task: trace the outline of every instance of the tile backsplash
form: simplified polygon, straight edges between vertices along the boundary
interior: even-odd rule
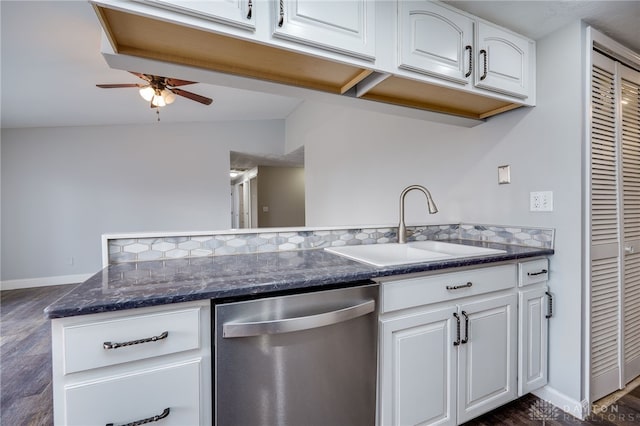
[[[240,232],[234,234],[227,231],[218,233],[213,232],[202,235],[141,237],[103,236],[108,252],[105,259],[108,264],[153,260],[282,251],[301,250],[336,246],[370,244],[380,244],[397,242],[397,227],[375,227],[357,228],[318,230],[309,229],[280,232],[267,232],[263,229],[252,232]],[[448,224],[443,225],[407,226],[409,234],[408,241],[463,239],[468,240],[495,242],[545,248],[553,248],[554,238],[554,229],[468,224]]]

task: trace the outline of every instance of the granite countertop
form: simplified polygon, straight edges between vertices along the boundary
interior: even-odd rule
[[[453,240],[458,243],[507,250],[505,253],[450,260],[445,260],[386,267],[375,267],[318,249],[191,258],[171,260],[122,263],[110,265],[75,287],[68,293],[45,309],[45,315],[50,319],[205,299],[224,299],[238,297],[249,297],[287,291],[320,289],[334,285],[363,282],[380,277],[491,263],[554,254],[553,249],[527,247],[495,243]]]

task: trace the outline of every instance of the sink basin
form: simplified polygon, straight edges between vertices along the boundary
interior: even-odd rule
[[[402,244],[394,243],[336,247],[328,247],[323,250],[358,261],[381,267],[443,260],[447,260],[492,254],[505,253],[506,251],[502,250],[435,241],[421,241]]]
[[[389,244],[379,244],[352,246],[334,247],[325,248],[325,250],[354,260],[363,262],[378,266],[387,266],[431,261],[445,259],[449,259],[451,255],[413,247],[409,244],[403,244],[391,243]]]
[[[411,247],[415,248],[428,250],[436,252],[449,254],[456,257],[464,257],[480,255],[506,253],[505,250],[487,248],[468,245],[428,240],[430,241],[421,241],[408,243]]]

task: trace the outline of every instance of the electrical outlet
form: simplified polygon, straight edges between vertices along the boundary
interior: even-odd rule
[[[544,212],[548,212],[553,211],[553,191],[541,191],[539,192],[530,192],[530,211]]]

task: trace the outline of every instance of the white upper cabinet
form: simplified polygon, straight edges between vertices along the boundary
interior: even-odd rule
[[[112,0],[91,0],[114,53],[203,68],[212,71],[343,95],[351,105],[352,97],[425,110],[461,117],[463,126],[470,123],[465,119],[480,120],[523,106],[535,106],[535,42],[442,2],[426,0]],[[245,81],[236,81],[240,86],[250,84]],[[372,104],[360,103],[366,108]]]
[[[273,2],[275,10],[274,37],[282,38],[364,59],[371,60],[375,58],[375,2],[370,0],[331,1],[313,0],[277,0]]]
[[[473,20],[464,15],[435,3],[424,1],[399,1],[399,67],[406,69],[448,79],[465,84],[469,82],[469,78],[472,72]]]
[[[531,82],[535,51],[534,43],[526,38],[462,12],[436,2],[421,0],[406,1],[398,0],[398,68],[429,75],[464,85],[474,85],[471,89],[478,93],[486,90],[521,99],[530,98],[534,86]]]
[[[531,42],[527,39],[490,24],[479,22],[477,26],[476,49],[477,66],[475,73],[475,83],[477,87],[491,90],[522,98],[529,97],[529,72],[531,53]]]
[[[252,30],[255,29],[254,8],[254,0],[212,0],[205,1],[183,0],[134,0],[141,3],[145,3],[188,14],[232,25],[238,27]]]

